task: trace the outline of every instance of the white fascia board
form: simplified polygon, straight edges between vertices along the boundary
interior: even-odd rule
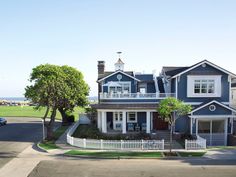
[[[186,70],[185,70],[182,72],[172,77],[173,78],[175,78],[183,74],[196,68],[203,64],[207,64],[225,73],[233,77],[234,78],[236,78],[236,75],[218,66],[206,60],[203,61],[196,65]]]
[[[97,81],[98,82],[100,82],[118,73],[124,74],[125,75],[139,82],[140,82],[140,80],[132,76],[131,76],[120,70],[119,70],[115,72]]]
[[[215,100],[214,100],[210,102],[205,104],[205,105],[200,106],[202,107],[197,108],[189,113],[191,113],[191,114],[209,105],[215,103],[227,109],[233,111],[231,112],[236,112],[236,110],[221,103]]]

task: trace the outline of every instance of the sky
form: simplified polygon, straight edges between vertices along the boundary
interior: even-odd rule
[[[30,84],[28,80],[32,69],[38,65],[47,63],[61,65],[69,65],[74,67],[81,71],[84,75],[85,81],[90,85],[90,96],[97,96],[97,60],[104,60],[106,63],[106,70],[114,70],[114,65],[118,57],[116,52],[121,51],[121,57],[125,64],[125,70],[131,70],[136,72],[151,73],[156,70],[157,75],[161,70],[162,66],[190,66],[202,60],[206,59],[236,74],[236,0],[222,0],[103,0],[15,0],[0,0],[0,97],[19,97],[23,96],[25,87]]]

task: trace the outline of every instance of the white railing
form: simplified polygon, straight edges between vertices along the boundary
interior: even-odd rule
[[[72,135],[76,129],[79,125],[79,122],[77,122],[69,131],[67,134],[67,143],[73,146],[75,146],[81,148],[108,150],[164,150],[164,140],[105,140],[85,139],[72,137]]]
[[[185,143],[185,149],[188,150],[197,150],[206,149],[206,139],[204,139],[199,136],[198,135],[196,140],[187,140],[186,138]]]
[[[143,93],[145,94],[141,93],[109,93],[103,92],[105,93],[100,93],[100,99],[164,99],[168,97],[175,97],[176,94],[174,93]]]

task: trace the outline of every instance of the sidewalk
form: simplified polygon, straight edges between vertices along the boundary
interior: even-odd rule
[[[0,177],[25,177],[29,175],[29,174],[35,167],[40,161],[45,160],[51,159],[51,157],[45,155],[45,153],[40,152],[36,151],[31,147],[33,146],[30,146],[27,148],[22,152],[15,158],[13,159],[0,169]]]

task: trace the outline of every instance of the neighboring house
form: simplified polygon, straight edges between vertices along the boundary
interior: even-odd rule
[[[97,124],[98,128],[104,133],[122,132],[124,134],[129,132],[142,131],[147,133],[156,132],[169,129],[168,123],[160,117],[157,111],[158,103],[162,100],[168,97],[175,97],[193,106],[193,110],[189,115],[176,118],[175,133],[185,133],[194,135],[198,135],[206,139],[208,145],[227,145],[227,135],[233,133],[233,122],[236,110],[229,106],[232,102],[231,96],[231,81],[236,78],[236,75],[206,60],[200,62],[190,67],[163,67],[161,74],[158,77],[153,74],[135,74],[133,71],[124,71],[124,63],[119,59],[115,65],[115,71],[105,71],[105,61],[98,61],[98,95],[99,103],[93,106],[98,111]]]

